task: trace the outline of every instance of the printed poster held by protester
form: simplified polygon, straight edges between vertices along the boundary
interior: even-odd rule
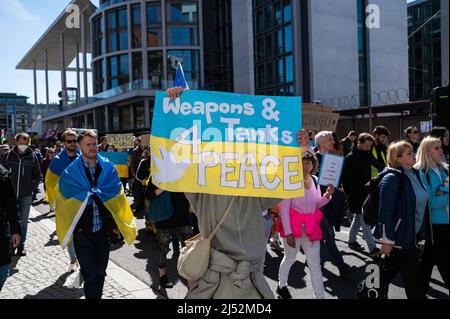
[[[114,147],[119,149],[122,148],[126,149],[130,148],[134,148],[134,136],[131,132],[130,134],[107,134],[107,140],[109,145],[114,145]]]
[[[171,101],[165,92],[158,92],[156,96],[151,136],[152,170],[152,180],[157,187],[169,191],[257,197],[288,198],[303,196],[304,192],[301,153],[296,140],[296,134],[301,128],[301,97],[277,97],[242,95],[218,92],[198,91],[184,91],[180,97]]]

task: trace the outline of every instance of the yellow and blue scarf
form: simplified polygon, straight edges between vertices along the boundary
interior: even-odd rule
[[[124,193],[123,187],[113,163],[98,155],[98,164],[103,168],[98,178],[97,186],[93,188],[90,184],[84,168],[81,156],[76,159],[61,175],[56,191],[56,228],[58,239],[64,250],[72,238],[72,234],[86,207],[93,202],[92,195],[96,195],[102,202],[111,214],[127,244],[131,245],[136,238],[136,223],[132,212]]]
[[[66,148],[63,148],[60,153],[55,156],[50,163],[45,177],[46,195],[45,193],[46,200],[49,204],[51,208],[54,208],[55,201],[56,195],[56,188],[60,177],[62,173],[71,163],[71,161],[66,151]],[[80,155],[80,152],[77,148],[76,153],[78,155]]]

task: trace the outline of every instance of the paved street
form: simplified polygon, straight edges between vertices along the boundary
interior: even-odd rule
[[[37,298],[78,299],[83,297],[82,289],[71,288],[77,273],[70,275],[66,273],[69,261],[68,252],[62,251],[55,238],[50,236],[54,230],[54,213],[49,213],[49,208],[43,201],[43,190],[41,184],[41,191],[38,195],[38,199],[34,204],[30,220],[27,244],[28,255],[19,259],[15,258],[15,268],[12,275],[7,281],[0,295],[0,299],[7,298]],[[187,291],[186,284],[176,274],[176,259],[171,250],[168,255],[168,272],[175,285],[173,289],[159,290],[157,286],[159,279],[156,263],[157,245],[155,236],[146,233],[143,216],[137,216],[138,236],[133,246],[123,246],[115,249],[111,252],[107,278],[105,288],[104,298],[111,299],[162,298],[183,299]],[[323,272],[327,299],[354,299],[357,283],[363,279],[366,263],[371,263],[371,258],[367,255],[350,250],[347,246],[348,227],[343,227],[341,232],[337,234],[337,246],[343,251],[345,261],[358,268],[345,280],[338,278],[338,269],[328,261],[325,262]],[[292,267],[289,278],[290,291],[295,299],[307,299],[314,298],[308,268],[304,266],[305,256],[299,253],[297,261]],[[282,252],[268,249],[266,256],[265,276],[274,292],[277,284],[278,268],[283,256]],[[444,286],[441,278],[435,268],[430,291],[430,298],[448,299],[448,290]],[[400,278],[396,278],[391,286],[389,297],[393,299],[402,299],[406,298]],[[359,237],[358,241],[363,244],[363,239]],[[328,255],[324,254],[325,261]],[[133,199],[129,198],[130,204]]]

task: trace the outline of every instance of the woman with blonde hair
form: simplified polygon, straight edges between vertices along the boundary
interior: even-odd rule
[[[440,139],[432,137],[427,137],[422,141],[417,154],[418,160],[415,166],[421,173],[422,181],[425,185],[428,191],[430,199],[428,205],[430,211],[431,233],[430,239],[426,241],[423,254],[421,261],[425,291],[428,290],[433,267],[436,265],[445,283],[448,288],[449,249],[449,205],[448,182],[449,174],[443,163],[443,154],[442,143]],[[447,181],[446,190],[444,185],[445,181]]]
[[[389,145],[387,153],[387,168],[379,176],[381,180],[379,186],[380,203],[379,208],[379,220],[374,233],[375,239],[382,244],[381,251],[386,255],[382,286],[383,290],[383,297],[387,296],[390,283],[398,271],[401,273],[408,299],[425,299],[426,295],[422,283],[422,274],[419,261],[420,251],[418,247],[418,241],[428,233],[427,220],[426,214],[428,209],[427,204],[429,198],[427,190],[421,181],[419,172],[413,168],[415,161],[412,144],[402,141]]]

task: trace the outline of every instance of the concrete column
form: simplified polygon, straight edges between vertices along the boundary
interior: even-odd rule
[[[81,37],[82,46],[81,51],[82,49],[83,61],[83,73],[84,93],[84,98],[88,98],[88,85],[87,64],[87,53],[86,32],[86,24],[85,20],[86,18],[84,14],[82,14],[81,17],[81,33],[82,39]],[[92,37],[92,32],[91,35],[91,43],[93,38]]]
[[[37,94],[37,82],[36,65],[36,61],[34,61],[33,70],[33,75],[34,91],[34,103],[36,107],[38,103]]]
[[[65,47],[64,42],[64,36],[62,32],[60,35],[60,51],[61,71],[61,88],[62,94],[63,106],[67,104],[66,88],[67,86],[66,82],[65,63],[65,56],[64,51]]]
[[[233,29],[232,33],[233,51],[233,55],[234,87],[235,93],[255,94],[254,48],[253,27],[253,11],[252,0],[232,0],[232,21]]]
[[[80,63],[79,52],[80,52],[79,48],[79,44],[77,42],[76,49],[77,47],[76,53],[77,51],[76,60],[76,69],[77,77],[76,75],[77,81],[77,96],[76,94],[77,103],[81,102],[80,101],[81,92],[80,91],[81,88],[80,83]]]
[[[48,76],[48,51],[46,48],[45,53],[45,77],[46,95],[46,104],[49,105],[49,93]]]
[[[144,101],[144,105],[145,121],[145,128],[150,128],[150,120],[151,122],[150,115],[150,102],[148,98],[147,97]]]
[[[162,0],[161,2],[162,24],[162,39],[163,53],[162,51],[163,57],[162,55],[163,61],[163,78],[162,89],[166,88],[164,84],[165,82],[167,87],[171,86],[172,84],[173,83],[168,84],[167,59],[167,51],[166,47],[167,45],[167,41],[166,34],[167,36],[166,17],[166,0]],[[146,125],[146,127],[150,127],[148,126]]]
[[[148,64],[148,47],[147,26],[146,1],[146,0],[141,0],[141,24],[142,36],[141,34],[142,40],[142,70],[143,74],[142,74],[144,82],[145,83],[150,83],[149,81]],[[148,88],[150,89],[152,87],[148,86],[148,87],[144,86],[144,88]]]
[[[292,4],[292,25],[293,43],[294,75],[294,84],[295,94],[299,96],[303,96],[303,89],[302,62],[303,58],[301,40],[303,36],[302,34],[304,31],[303,29],[302,31],[300,1],[293,1]]]
[[[203,34],[203,1],[199,0],[198,6],[199,5],[198,11],[199,23],[199,30],[200,58],[200,83],[198,83],[199,87],[199,89],[201,89],[205,86],[204,65],[204,55]]]
[[[128,57],[129,67],[128,65],[129,71],[129,80],[130,86],[133,81],[132,56],[131,50],[132,48],[132,29],[131,22],[132,24],[131,13],[131,6],[129,3],[127,6],[127,18],[128,22],[127,27],[128,25],[128,32]]]
[[[105,107],[105,131],[108,132],[109,132],[109,107],[107,104]]]

